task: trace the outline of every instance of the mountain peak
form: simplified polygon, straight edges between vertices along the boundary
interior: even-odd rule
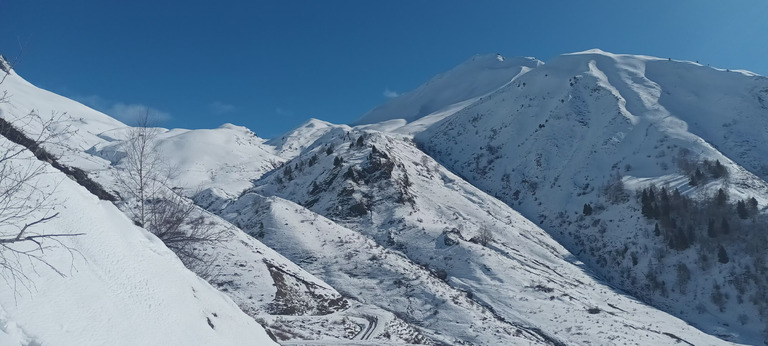
[[[359,125],[372,124],[395,119],[403,119],[407,122],[411,122],[461,102],[477,98],[492,92],[505,85],[522,72],[539,66],[544,63],[537,59],[529,57],[504,57],[499,54],[477,54],[447,72],[438,75],[414,90],[403,94],[372,110],[352,124]]]

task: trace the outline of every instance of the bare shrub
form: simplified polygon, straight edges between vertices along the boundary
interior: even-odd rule
[[[185,265],[197,273],[206,275],[212,270],[208,266],[211,259],[206,259],[200,251],[200,246],[213,246],[224,240],[228,232],[206,221],[204,214],[193,202],[176,191],[169,185],[172,169],[166,165],[155,148],[159,130],[149,126],[151,114],[147,111],[137,126],[130,130],[121,148],[125,151],[125,157],[121,159],[122,168],[116,170],[114,175],[117,183],[127,195],[123,200],[124,209],[130,214],[135,222],[155,235],[166,244],[168,248],[175,252]]]
[[[51,179],[43,179],[44,174],[48,174],[47,164],[37,158],[53,159],[42,147],[69,133],[68,128],[51,131],[64,114],[53,114],[49,119],[43,119],[34,110],[25,116],[15,119],[0,118],[0,166],[0,276],[16,293],[19,287],[29,288],[33,285],[30,275],[36,272],[35,266],[40,265],[46,267],[63,276],[65,274],[45,257],[45,250],[55,247],[65,248],[72,256],[77,251],[61,243],[61,238],[83,235],[80,233],[46,233],[40,230],[40,226],[55,218],[60,214],[53,209],[60,203],[50,198],[58,183]],[[3,74],[0,85],[10,72],[10,66],[0,57]],[[0,97],[0,103],[10,102],[7,92],[3,91]],[[37,132],[33,136],[23,133],[20,129]]]

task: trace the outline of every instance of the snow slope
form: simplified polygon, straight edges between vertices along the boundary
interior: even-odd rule
[[[275,155],[274,147],[266,145],[265,141],[246,128],[230,124],[225,124],[215,129],[200,129],[196,130],[156,128],[153,149],[162,160],[166,170],[170,171],[169,184],[183,189],[188,196],[209,188],[217,188],[220,192],[236,195],[253,185],[249,181],[280,165],[285,160]],[[110,138],[89,148],[85,151],[96,159],[101,158],[116,166],[125,155],[123,144],[129,133],[130,128],[125,127],[101,133],[101,137]],[[103,170],[109,166],[100,168]]]
[[[738,342],[759,343],[765,339],[764,303],[766,297],[761,273],[764,253],[748,249],[744,243],[764,244],[759,233],[745,232],[708,241],[706,228],[693,228],[690,233],[702,241],[685,250],[668,250],[664,239],[653,236],[654,222],[642,217],[635,190],[655,184],[672,192],[675,188],[698,201],[708,200],[720,187],[726,189],[734,204],[738,199],[755,197],[763,210],[768,200],[765,168],[768,152],[763,144],[768,138],[767,78],[746,72],[719,70],[692,63],[642,56],[620,55],[595,50],[559,56],[414,137],[427,153],[483,190],[509,204],[540,225],[609,281],[687,320],[707,332]],[[700,186],[688,185],[689,167],[702,164],[703,160],[720,161],[730,174]],[[733,261],[712,264],[706,255],[716,253],[718,244],[723,245]],[[603,191],[619,181],[623,182],[625,197],[614,201]],[[582,215],[585,203],[597,209],[596,215]],[[683,266],[692,274],[689,281],[675,269]],[[725,292],[725,304],[716,304],[721,293]],[[748,222],[737,226],[748,230]]]
[[[137,227],[110,203],[101,201],[59,172],[47,166],[48,173],[31,182],[44,189],[43,193],[48,194],[52,209],[47,215],[57,212],[59,216],[32,229],[36,232],[46,234],[84,234],[79,236],[59,238],[60,244],[49,240],[41,257],[65,275],[61,275],[39,262],[19,260],[20,270],[30,277],[3,283],[4,289],[0,290],[0,323],[2,331],[0,338],[4,345],[94,345],[103,344],[126,345],[149,344],[180,345],[245,344],[260,345],[272,343],[261,326],[245,314],[227,297],[187,270],[176,257],[156,237]],[[12,163],[22,167],[33,163],[42,164],[27,152]],[[44,209],[27,217],[26,223],[46,215]],[[12,245],[17,250],[29,250],[34,244]],[[5,148],[12,148],[13,144],[2,138],[0,144]],[[3,277],[10,278],[9,273],[4,270]]]
[[[462,102],[478,98],[499,88],[508,83],[518,75],[542,64],[539,60],[532,58],[503,58],[497,55],[476,55],[446,73],[438,75],[417,89],[399,96],[384,104],[371,110],[352,125],[374,124],[397,119],[401,119],[408,123]]]

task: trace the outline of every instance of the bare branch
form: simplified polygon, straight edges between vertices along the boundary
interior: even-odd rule
[[[168,185],[173,171],[165,163],[155,149],[156,142],[159,131],[155,128],[149,127],[151,117],[148,111],[139,121],[139,125],[131,129],[122,146],[125,156],[120,161],[114,175],[120,189],[125,195],[122,205],[124,210],[131,215],[135,222],[154,234],[165,243],[168,248],[175,252],[187,267],[196,271],[209,272],[199,248],[203,246],[214,246],[222,241],[230,232],[207,222],[204,215],[194,203]]]
[[[51,215],[55,206],[63,202],[54,200],[51,196],[63,179],[47,179],[43,177],[51,171],[47,163],[55,161],[54,157],[43,148],[47,145],[59,145],[58,140],[72,133],[64,122],[65,113],[52,113],[50,118],[44,119],[34,110],[23,116],[14,117],[11,113],[5,113],[4,118],[0,118],[0,277],[17,293],[19,288],[33,289],[34,284],[30,276],[38,274],[37,266],[48,268],[57,274],[64,276],[63,272],[51,263],[45,255],[46,249],[55,248],[66,250],[73,259],[77,251],[61,241],[60,239],[82,235],[82,233],[46,233],[37,230],[39,226],[59,216],[58,212]],[[8,93],[4,91],[0,97],[0,102],[10,103]],[[5,68],[2,83],[10,72],[10,66],[1,60]]]
[[[22,236],[24,233],[28,228],[38,224],[46,222],[54,218],[60,214],[58,213],[48,217],[44,217],[33,222],[25,224],[24,226],[18,234],[14,239],[16,241],[23,241],[24,239],[29,240],[35,238],[33,237],[35,236],[22,238]],[[0,242],[4,241],[0,238]]]

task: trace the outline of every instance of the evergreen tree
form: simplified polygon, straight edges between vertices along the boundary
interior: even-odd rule
[[[725,249],[721,244],[718,249],[718,260],[719,262],[724,264],[729,262],[729,258]]]
[[[738,216],[742,219],[746,219],[749,217],[749,213],[747,209],[746,204],[743,200],[739,200],[737,204],[737,212]]]
[[[753,197],[752,197],[748,199],[746,203],[748,208],[747,208],[749,212],[750,215],[754,215],[757,213],[758,209],[758,204],[757,200]]]
[[[681,227],[679,228],[675,228],[674,236],[675,238],[675,245],[674,249],[676,250],[680,250],[681,251],[687,249],[690,245],[690,240],[688,239],[686,231],[684,231]]]
[[[643,216],[647,218],[652,218],[653,216],[653,210],[652,203],[653,201],[650,196],[648,192],[649,189],[643,189],[642,194],[641,201],[642,207],[641,211]]]
[[[317,154],[314,154],[308,161],[308,166],[311,167],[318,162],[319,158],[318,158]]]
[[[687,235],[689,243],[692,244],[695,242],[696,238],[695,230],[694,229],[693,225],[689,224],[687,228]]]
[[[663,218],[668,218],[670,214],[670,201],[668,193],[665,187],[662,187],[660,194],[659,212],[659,216]]]
[[[718,206],[725,206],[728,199],[727,193],[721,188],[720,188],[717,193],[716,198],[715,196],[715,201]]]
[[[722,234],[729,234],[730,232],[730,227],[728,222],[726,218],[724,217],[723,216],[721,223],[721,230]]]
[[[707,233],[709,237],[713,238],[717,236],[717,231],[715,228],[715,220],[710,218],[708,222]]]
[[[592,214],[593,210],[590,204],[586,203],[585,203],[583,207],[583,214],[586,216],[588,216]]]
[[[670,198],[670,212],[674,212],[682,208],[684,203],[683,204],[683,199],[684,199],[679,190],[679,189],[675,188]]]
[[[719,178],[723,177],[727,175],[727,169],[721,164],[719,160],[716,160],[713,175],[715,178]]]
[[[702,171],[697,167],[696,172],[695,170],[694,177],[696,178],[697,182],[703,182],[706,178]]]
[[[292,175],[293,171],[290,165],[286,165],[285,170],[284,168],[283,174],[288,180],[292,180],[293,179]]]
[[[656,223],[654,229],[654,235],[658,237],[659,236],[661,235],[661,231],[660,230],[659,225],[660,224]]]

